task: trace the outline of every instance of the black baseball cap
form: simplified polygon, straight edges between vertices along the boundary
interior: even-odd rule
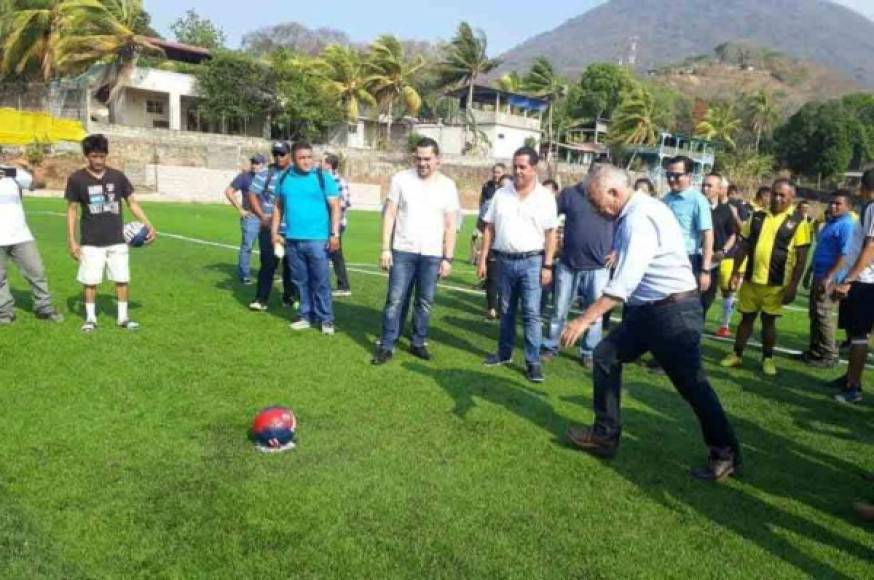
[[[257,154],[250,158],[251,163],[256,164],[265,164],[267,161],[264,155],[260,154]]]
[[[291,149],[288,143],[283,141],[277,141],[272,144],[271,149],[271,153],[274,155],[285,155],[289,154]]]

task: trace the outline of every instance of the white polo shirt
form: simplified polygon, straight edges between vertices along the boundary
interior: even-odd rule
[[[538,183],[532,192],[523,199],[517,193],[513,185],[509,185],[496,191],[483,218],[484,222],[494,224],[495,238],[492,246],[492,250],[508,253],[523,253],[544,250],[547,230],[558,228],[557,204],[553,192]]]
[[[33,236],[26,223],[25,216],[21,200],[20,190],[15,180],[9,177],[0,179],[0,246],[10,246],[33,241]]]
[[[445,218],[447,214],[455,215],[459,208],[459,195],[454,181],[439,172],[426,179],[420,178],[414,168],[395,174],[392,179],[387,199],[396,204],[398,209],[394,229],[393,250],[435,257],[443,256],[443,249]]]

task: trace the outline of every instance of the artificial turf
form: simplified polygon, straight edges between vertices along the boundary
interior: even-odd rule
[[[66,254],[62,200],[32,199],[25,204],[45,262],[54,299],[68,319],[58,326],[34,319],[25,283],[12,267],[11,284],[19,306],[17,322],[0,333],[0,578],[160,577],[439,578],[874,577],[874,533],[851,511],[854,499],[874,500],[874,486],[862,477],[874,468],[874,414],[870,400],[856,408],[836,404],[825,382],[841,372],[813,370],[781,356],[778,378],[761,375],[753,347],[742,370],[728,371],[715,364],[728,350],[728,343],[704,339],[705,365],[745,447],[745,473],[724,485],[712,485],[689,479],[688,467],[700,464],[706,454],[692,413],[666,380],[631,364],[625,372],[624,431],[620,454],[607,463],[569,448],[562,435],[569,422],[591,422],[591,376],[567,353],[546,366],[547,381],[535,387],[525,381],[520,362],[509,368],[485,369],[480,360],[496,346],[497,325],[482,320],[484,298],[472,291],[473,267],[456,260],[454,275],[438,290],[429,343],[435,359],[426,363],[407,355],[403,341],[392,363],[374,369],[368,362],[380,327],[386,280],[377,268],[378,214],[353,212],[344,241],[354,296],[335,300],[337,336],[292,331],[275,291],[267,314],[247,311],[255,289],[235,282],[235,252],[239,229],[232,211],[223,206],[144,204],[162,235],[153,246],[132,251],[131,317],[144,326],[134,334],[115,328],[111,287],[103,285],[98,305],[101,326],[92,336],[80,333],[82,309],[75,264]],[[278,456],[257,453],[247,438],[248,423],[259,407],[288,404],[299,418],[298,449]],[[806,342],[806,313],[792,310],[779,322],[780,346],[801,350]],[[465,257],[467,235],[462,234],[458,254]],[[206,245],[168,234],[218,243]]]

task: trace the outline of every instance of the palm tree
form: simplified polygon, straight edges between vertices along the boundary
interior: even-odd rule
[[[348,123],[357,123],[361,102],[376,107],[376,100],[367,89],[368,80],[360,52],[348,46],[333,44],[324,49],[318,62],[317,73],[325,82],[330,92],[336,95],[343,105]]]
[[[642,86],[636,86],[626,93],[615,110],[611,121],[608,138],[611,143],[623,145],[651,145],[656,143],[658,132],[656,121],[658,113],[653,95]]]
[[[460,85],[467,86],[468,92],[466,108],[474,127],[474,140],[477,140],[476,120],[473,116],[473,100],[474,86],[478,78],[496,68],[500,63],[500,59],[490,59],[487,55],[487,40],[485,34],[481,31],[474,31],[467,22],[462,22],[459,26],[457,32],[444,51],[444,59],[440,64],[441,80],[444,85]],[[465,133],[469,130],[466,122]]]
[[[518,93],[524,92],[524,82],[521,76],[516,71],[512,71],[503,75],[497,80],[498,87],[502,90],[507,92]]]
[[[370,92],[387,112],[387,143],[391,144],[391,132],[395,102],[402,99],[408,113],[415,116],[421,107],[422,99],[415,87],[415,75],[425,66],[425,59],[420,55],[411,61],[406,58],[402,44],[393,35],[382,35],[370,47],[368,57],[365,64],[368,73],[367,84]]]
[[[76,35],[63,35],[58,45],[59,56],[58,65],[67,72],[82,70],[95,63],[105,63],[105,67],[99,85],[105,93],[111,116],[120,91],[127,83],[135,69],[139,56],[143,52],[163,53],[162,49],[154,43],[154,39],[137,33],[143,10],[141,0],[66,0],[63,4],[65,30],[76,30]]]
[[[556,74],[552,64],[545,58],[539,57],[534,62],[530,70],[524,78],[523,84],[527,91],[536,96],[548,100],[548,136],[549,146],[547,150],[547,165],[551,159],[554,143],[554,137],[553,130],[554,126],[553,119],[555,106],[558,100],[566,96],[568,91],[568,84]]]
[[[763,89],[762,89],[748,99],[749,112],[751,128],[755,134],[755,141],[754,150],[758,155],[762,135],[773,129],[779,118],[779,112],[772,95]]]
[[[697,135],[712,141],[720,141],[724,143],[731,149],[735,149],[736,145],[733,136],[741,126],[741,121],[736,114],[733,105],[725,103],[710,106],[704,118],[697,126],[695,131]]]
[[[64,0],[7,0],[2,6],[0,21],[0,76],[21,75],[31,70],[38,70],[41,78],[46,82],[58,74],[57,60],[58,54],[58,44],[61,36]]]

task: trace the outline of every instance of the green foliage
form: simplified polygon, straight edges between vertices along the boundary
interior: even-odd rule
[[[733,138],[741,126],[741,119],[737,116],[733,104],[729,103],[716,103],[709,106],[704,118],[696,127],[695,134],[711,141],[721,143],[730,149],[736,149],[736,144]]]
[[[185,14],[170,25],[170,29],[178,41],[187,44],[212,50],[223,48],[226,40],[223,30],[215,25],[209,18],[199,16],[194,9],[188,9]]]
[[[200,96],[199,111],[214,122],[229,118],[239,119],[267,114],[275,108],[277,101],[277,75],[270,67],[246,55],[232,52],[220,52],[212,59],[201,65],[196,74],[198,91]]]
[[[822,176],[827,178],[836,176],[848,170],[852,165],[860,166],[874,158],[874,99],[869,95],[851,95],[839,100],[834,100],[823,103],[808,103],[786,121],[774,134],[775,145],[780,161],[795,173],[811,177]]]
[[[659,116],[656,102],[652,94],[644,87],[639,85],[625,93],[612,118],[608,138],[609,142],[615,145],[651,145],[656,143],[658,132],[657,120]]]
[[[51,143],[44,143],[37,140],[28,144],[24,152],[24,156],[31,168],[39,167],[45,159],[47,154],[50,150]]]
[[[279,52],[272,60],[272,68],[276,77],[277,104],[274,113],[274,123],[286,129],[288,139],[304,139],[310,141],[317,141],[325,137],[328,132],[346,119],[346,112],[343,105],[331,88],[315,72],[318,63],[306,58],[301,58]]]
[[[351,123],[357,122],[359,117],[361,104],[376,106],[376,100],[368,90],[368,80],[361,54],[353,48],[336,44],[328,46],[322,53],[321,57],[316,63],[316,73],[324,79],[328,91],[339,100],[346,112],[346,120]]]
[[[579,90],[574,93],[576,116],[591,118],[605,117],[609,119],[624,97],[636,84],[628,69],[615,64],[605,63],[596,63],[587,67],[583,73],[578,84]]]
[[[774,156],[758,154],[752,149],[721,150],[717,155],[715,169],[727,177],[743,191],[753,191],[759,185],[773,175],[775,160]]]

